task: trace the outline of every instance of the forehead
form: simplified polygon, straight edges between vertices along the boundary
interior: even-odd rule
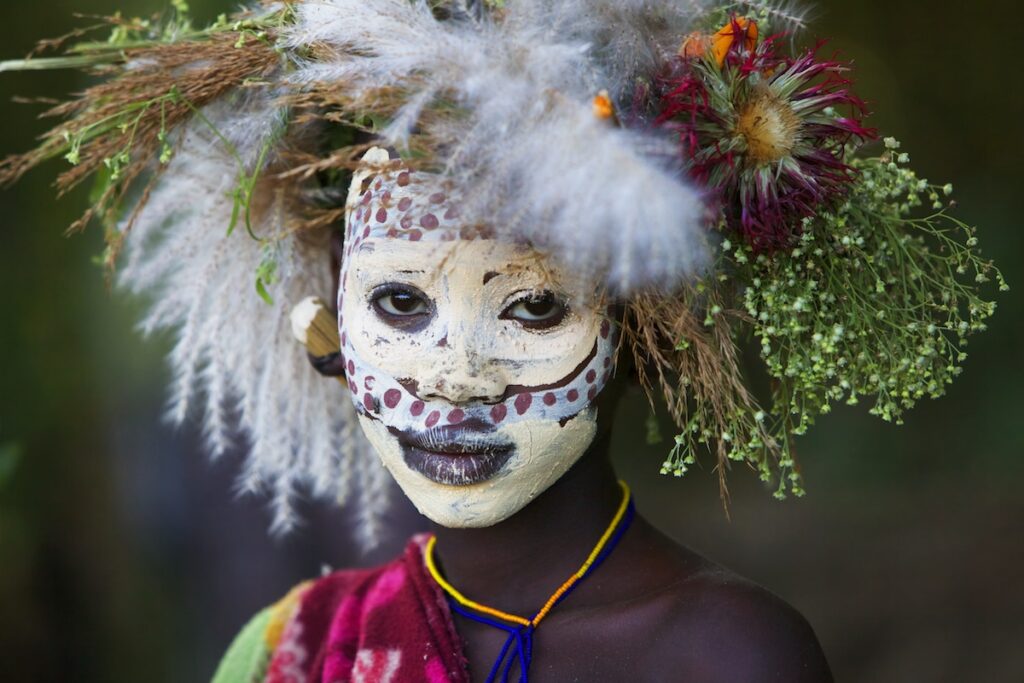
[[[439,241],[409,241],[404,239],[387,237],[371,238],[362,241],[350,254],[348,267],[361,274],[384,273],[399,273],[425,275],[478,275],[483,276],[492,274],[501,275],[527,274],[551,281],[556,279],[544,257],[529,246],[487,239]]]
[[[347,226],[349,240],[365,239],[371,236],[384,236],[414,241],[435,241],[483,235],[484,231],[469,225],[462,218],[459,198],[449,185],[433,174],[402,170],[381,173],[357,184],[358,179],[353,181],[353,188],[349,195]]]

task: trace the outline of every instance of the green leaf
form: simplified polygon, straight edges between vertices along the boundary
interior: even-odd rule
[[[255,287],[258,294],[263,300],[263,301],[269,305],[274,305],[274,300],[267,290],[264,281],[258,277],[255,282]]]

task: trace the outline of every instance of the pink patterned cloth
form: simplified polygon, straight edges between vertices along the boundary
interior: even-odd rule
[[[313,582],[302,596],[298,608],[288,622],[271,659],[264,683],[470,683],[465,658],[444,594],[426,570],[423,552],[428,535],[413,537],[399,559],[375,569],[337,571]]]

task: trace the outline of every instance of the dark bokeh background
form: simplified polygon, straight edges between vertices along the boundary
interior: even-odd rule
[[[143,342],[132,329],[138,305],[109,291],[91,258],[102,249],[96,231],[67,240],[61,233],[85,203],[83,193],[55,202],[48,184],[60,165],[56,162],[0,195],[0,359],[0,679],[14,681],[205,681],[243,619],[322,567],[376,562],[392,553],[418,521],[400,501],[394,513],[395,538],[369,556],[361,556],[346,532],[344,511],[309,506],[306,527],[285,540],[271,540],[265,531],[269,519],[259,500],[236,500],[232,487],[237,458],[206,463],[194,432],[170,430],[161,423],[167,339]],[[1002,295],[990,332],[974,341],[965,374],[945,400],[922,405],[899,429],[852,409],[837,410],[799,443],[809,495],[801,501],[774,502],[747,471],[734,472],[732,521],[723,516],[713,472],[700,470],[680,481],[657,477],[660,449],[640,446],[642,428],[620,432],[617,459],[646,513],[673,536],[772,589],[797,606],[814,625],[840,681],[1024,681],[1024,428],[1021,424],[1024,312],[1018,292]],[[981,226],[982,243],[998,260],[1011,284],[1024,287],[1024,241],[1019,218],[1024,150],[1019,42],[1011,31],[1018,5],[1007,0],[967,3],[922,3],[916,0],[828,0],[819,4],[814,32],[857,60],[859,93],[874,104],[873,124],[902,140],[922,175],[956,185],[961,217]],[[59,35],[77,24],[71,12],[110,13],[115,0],[53,0],[33,3],[3,3],[0,48],[3,57],[23,56],[36,38]],[[0,75],[0,153],[25,150],[43,129],[34,106],[11,104],[12,95],[59,96],[85,83],[76,73]],[[231,7],[223,0],[190,0],[201,20]],[[158,10],[159,0],[124,0],[125,14]],[[643,426],[639,399],[624,409],[619,423]]]

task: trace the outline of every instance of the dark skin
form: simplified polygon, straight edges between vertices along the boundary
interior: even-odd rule
[[[535,634],[530,680],[539,683],[645,681],[685,681],[689,683],[826,683],[834,679],[812,628],[796,610],[775,595],[668,538],[638,514],[612,554],[542,621]],[[481,529],[452,529],[434,525],[437,538],[436,559],[446,578],[467,597],[511,613],[531,618],[561,584],[579,568],[609,524],[621,502],[621,491],[608,455],[611,417],[630,374],[623,366],[598,398],[598,435],[586,453],[564,476],[527,506],[502,523]],[[453,614],[473,681],[485,681],[507,636],[504,631]],[[340,357],[310,360],[324,375],[342,374]],[[333,239],[333,259],[340,262],[341,240]],[[509,680],[518,680],[517,666]]]
[[[671,540],[638,515],[616,549],[601,566],[543,620],[534,635],[534,654],[530,672],[530,681],[685,681],[694,683],[829,682],[833,677],[811,626],[794,608],[764,589]],[[601,422],[599,434],[586,454],[555,484],[519,512],[497,525],[480,529],[452,529],[435,526],[438,561],[447,579],[467,597],[504,611],[530,618],[588,555],[621,504],[621,492],[607,452],[609,425]],[[506,633],[455,614],[456,627],[463,640],[472,680],[484,681],[505,641]],[[611,415],[618,392],[613,385],[602,396],[598,414]]]

